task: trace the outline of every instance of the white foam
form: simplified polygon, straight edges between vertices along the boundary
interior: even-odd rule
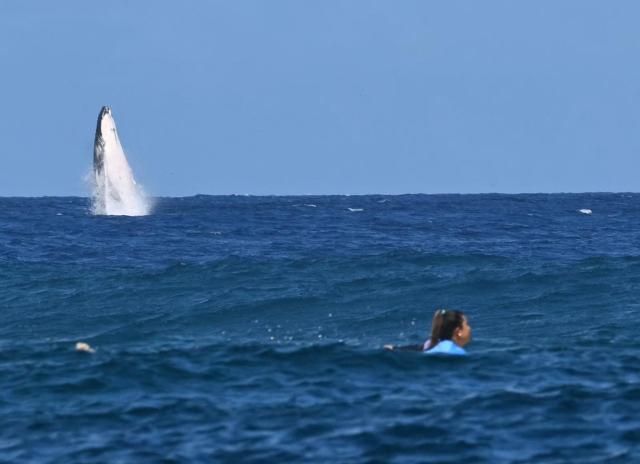
[[[104,143],[103,166],[102,175],[94,175],[94,190],[92,206],[92,213],[98,215],[110,215],[141,216],[149,214],[151,209],[151,204],[140,185],[136,183],[131,169],[128,163],[117,133],[115,122],[110,112],[104,115],[101,120],[101,131]]]
[[[365,210],[361,208],[360,208],[349,208],[347,209],[351,212],[361,212]]]
[[[583,214],[590,215],[592,214],[592,210],[590,209],[580,209],[579,212]]]

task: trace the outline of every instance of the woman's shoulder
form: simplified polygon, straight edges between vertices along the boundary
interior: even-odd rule
[[[439,342],[436,346],[429,350],[424,352],[426,354],[438,354],[461,355],[467,355],[466,351],[451,340],[444,340]]]

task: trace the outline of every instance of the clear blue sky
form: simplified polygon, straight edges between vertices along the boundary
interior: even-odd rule
[[[135,176],[152,195],[231,194],[273,194],[615,191],[640,191],[640,1],[535,1],[322,0],[132,1],[55,1],[1,0],[0,11],[0,196],[88,195],[81,177],[90,171],[95,123],[101,105],[111,105]]]

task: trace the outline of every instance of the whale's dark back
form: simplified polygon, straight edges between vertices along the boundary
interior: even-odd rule
[[[101,122],[103,118],[111,109],[107,106],[103,106],[98,116],[96,129],[94,143],[94,158],[93,156],[94,173],[98,173],[102,172],[103,166],[103,157],[104,143],[102,135],[101,126]]]

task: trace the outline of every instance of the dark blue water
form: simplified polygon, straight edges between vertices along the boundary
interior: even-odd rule
[[[489,195],[269,197],[198,197],[159,199],[152,215],[138,218],[90,216],[86,198],[0,199],[0,462],[194,462],[497,463],[632,462],[640,459],[640,341],[637,335],[640,306],[640,194],[583,194],[579,195]],[[382,344],[423,342],[434,310],[441,307],[460,309],[467,314],[474,331],[468,359],[433,359],[419,354],[383,352]],[[74,351],[79,340],[96,347],[95,355]],[[577,212],[581,208],[593,209],[592,216]]]

